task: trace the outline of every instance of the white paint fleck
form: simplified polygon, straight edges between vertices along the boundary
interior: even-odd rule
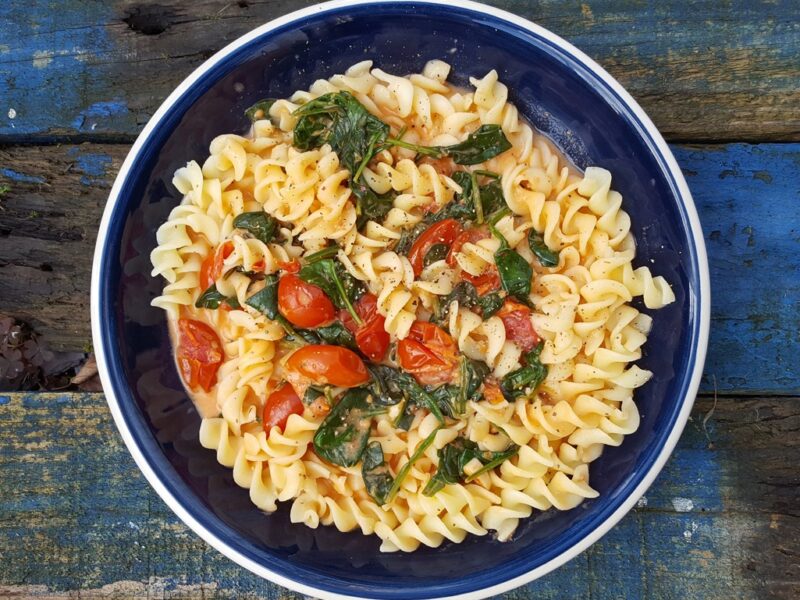
[[[135,523],[131,521],[128,522],[128,527],[132,529],[139,530],[140,530],[140,527]]]
[[[6,44],[0,44],[0,54],[10,53],[10,46]]]
[[[696,522],[692,521],[689,528],[683,532],[684,539],[690,542],[693,537],[694,533],[696,533],[698,529],[698,525]]]
[[[8,117],[9,119],[13,119],[16,118],[17,114],[16,110],[13,108],[9,108],[8,113]]]
[[[692,500],[687,498],[677,497],[671,500],[674,509],[678,512],[691,512],[694,507]]]
[[[46,50],[38,50],[33,53],[33,66],[36,68],[44,68],[48,66],[53,60],[54,52]]]
[[[648,500],[646,496],[642,496],[637,502],[636,507],[639,508],[643,508],[648,506]]]
[[[90,129],[93,131],[96,129],[97,125],[97,123],[94,123],[92,124]]]

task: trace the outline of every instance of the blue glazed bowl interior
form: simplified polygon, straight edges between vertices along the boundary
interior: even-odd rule
[[[393,3],[342,8],[316,14],[258,37],[214,66],[176,102],[146,142],[125,181],[110,222],[101,270],[100,316],[110,378],[123,415],[141,451],[166,487],[205,528],[239,553],[295,581],[326,591],[383,598],[411,598],[462,593],[498,584],[544,564],[584,538],[618,508],[647,473],[672,428],[688,387],[698,339],[699,273],[696,250],[675,184],[653,142],[621,99],[591,71],[554,44],[518,26],[466,8]],[[288,504],[272,516],[263,514],[250,503],[247,491],[235,486],[229,470],[217,464],[214,452],[202,449],[197,441],[199,421],[173,367],[164,314],[149,304],[164,283],[150,277],[149,253],[155,245],[155,230],[181,198],[170,182],[175,170],[191,159],[204,161],[210,140],[224,132],[244,132],[248,126],[243,110],[261,97],[285,97],[367,58],[391,74],[419,73],[426,61],[436,58],[448,61],[453,67],[451,80],[460,85],[495,68],[523,115],[553,139],[581,169],[593,163],[609,169],[631,217],[638,246],[637,265],[649,265],[672,284],[678,302],[652,314],[655,323],[639,365],[654,372],[654,379],[635,395],[642,415],[641,428],[590,466],[590,482],[601,494],[573,511],[539,513],[522,522],[511,543],[500,543],[488,536],[408,554],[380,554],[378,538],[321,527],[315,530],[288,522]]]

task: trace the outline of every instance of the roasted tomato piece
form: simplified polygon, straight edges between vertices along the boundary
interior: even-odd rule
[[[505,303],[497,314],[503,322],[506,330],[506,337],[517,344],[525,353],[532,349],[539,343],[540,339],[533,327],[531,320],[531,311],[527,306],[509,299],[506,299]]]
[[[328,345],[307,345],[296,350],[288,359],[286,363],[287,369],[317,384],[327,384],[343,387],[354,387],[366,383],[369,379],[369,374],[363,361],[355,352],[343,347]]]
[[[358,326],[348,311],[344,310],[340,311],[339,318],[348,330],[354,334],[359,350],[371,360],[377,363],[384,358],[390,343],[390,336],[385,330],[385,317],[377,311],[377,297],[369,292],[362,295],[354,305],[357,314],[362,321],[362,325]]]
[[[182,376],[187,385],[194,391],[199,387],[207,392],[211,390],[216,382],[217,372],[224,358],[224,353],[219,338],[214,330],[206,324],[196,320],[182,318],[178,320],[179,334],[177,354],[178,362]]]
[[[332,302],[320,287],[306,282],[292,272],[282,275],[278,283],[278,311],[293,325],[304,328],[311,328],[321,326],[333,320],[336,314],[336,310]]]
[[[284,382],[269,395],[266,400],[263,411],[263,424],[265,431],[269,434],[272,427],[276,426],[283,430],[291,414],[302,414],[304,409],[303,403],[293,388],[288,382]]]
[[[416,321],[412,326],[407,337],[398,343],[398,358],[401,368],[414,375],[418,382],[424,385],[435,385],[452,382],[457,372],[459,358],[457,344],[448,333],[434,324],[422,321]]]

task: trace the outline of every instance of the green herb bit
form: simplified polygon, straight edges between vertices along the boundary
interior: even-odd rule
[[[277,230],[278,221],[263,211],[255,211],[242,213],[236,216],[233,221],[234,228],[242,229],[249,232],[257,239],[266,244],[270,243],[273,239]]]
[[[542,266],[547,267],[554,267],[558,265],[559,261],[559,252],[552,251],[545,243],[542,234],[531,228],[528,234],[528,240],[529,246],[532,252],[537,258]]]
[[[391,502],[399,490],[402,482],[410,471],[412,465],[420,459],[425,451],[433,442],[440,428],[438,427],[421,442],[407,462],[400,470],[395,478],[386,498],[386,502]]]
[[[450,248],[447,244],[442,243],[438,243],[431,246],[430,248],[423,258],[423,266],[427,267],[435,262],[443,260],[446,258],[449,252]]]
[[[323,259],[335,257],[338,254],[339,248],[338,246],[334,244],[303,257],[307,264],[313,263]]]
[[[249,119],[252,122],[263,119],[268,119],[270,109],[277,100],[273,98],[266,98],[255,103],[247,109],[245,110],[245,114]]]
[[[209,288],[204,291],[195,303],[195,308],[205,308],[214,310],[219,308],[220,304],[223,302],[234,309],[240,309],[241,306],[237,298],[233,297],[228,297],[219,292],[215,284],[212,284]]]
[[[368,441],[373,416],[370,391],[363,388],[355,388],[347,391],[320,425],[315,434],[313,440],[314,449],[318,456],[333,464],[347,467],[355,465],[360,460]]]
[[[546,377],[548,372],[547,366],[541,363],[539,358],[545,342],[541,341],[533,350],[523,355],[526,365],[504,376],[500,383],[500,387],[504,395],[507,399],[512,400],[533,393]]]
[[[388,497],[394,483],[394,479],[391,475],[388,464],[385,462],[381,444],[377,440],[369,443],[363,455],[362,464],[362,475],[367,491],[377,504],[381,506],[388,502]]]
[[[492,458],[487,462],[478,470],[466,478],[464,482],[469,483],[483,474],[490,471],[499,466],[504,462],[517,454],[520,447],[515,444],[511,444],[506,450],[492,453]]]

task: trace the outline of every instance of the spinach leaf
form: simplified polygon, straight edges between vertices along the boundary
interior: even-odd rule
[[[431,496],[441,490],[445,485],[457,483],[461,481],[471,481],[480,475],[498,466],[518,452],[519,446],[512,444],[505,450],[497,452],[481,451],[477,444],[464,437],[459,437],[438,451],[439,464],[436,472],[423,489],[423,495]],[[468,477],[464,472],[465,466],[476,459],[484,466]]]
[[[414,417],[415,416],[414,411],[416,405],[404,399],[403,409],[394,422],[394,426],[405,431],[408,431],[413,423]]]
[[[478,185],[477,176],[486,171],[476,171],[471,173],[466,171],[458,171],[452,174],[452,179],[462,188],[462,192],[456,196],[454,200],[435,213],[427,215],[425,221],[431,223],[447,218],[454,218],[458,220],[475,221],[479,224],[483,222],[487,216],[507,206],[502,193],[502,188],[498,180],[494,180],[484,185]]]
[[[463,415],[466,410],[467,401],[478,400],[480,396],[478,390],[490,372],[489,368],[485,363],[462,356],[460,365],[459,392],[456,407],[459,415]]]
[[[545,343],[542,341],[533,349],[529,352],[524,354],[523,357],[526,364],[522,367],[505,375],[501,381],[500,386],[505,397],[510,400],[525,396],[533,392],[542,382],[546,378],[548,371],[547,367],[541,363],[539,357]]]
[[[495,262],[498,272],[502,288],[511,296],[526,304],[530,303],[529,294],[530,294],[533,271],[529,263],[520,255],[510,247],[504,237],[494,226],[490,224],[490,230],[501,242],[500,248],[495,253]]]
[[[388,497],[394,481],[387,464],[384,459],[381,444],[377,441],[373,441],[367,446],[363,456],[362,469],[362,475],[367,491],[377,504],[381,506],[388,502]]]
[[[400,255],[407,256],[414,242],[428,227],[429,223],[423,220],[410,229],[404,230],[394,247],[395,252]]]
[[[440,428],[437,428],[432,432],[421,442],[407,462],[400,470],[395,478],[393,483],[387,495],[387,502],[391,501],[399,490],[402,482],[410,471],[414,463],[422,457],[425,451],[433,442]]]
[[[277,320],[282,317],[278,311],[277,302],[278,276],[272,273],[265,278],[265,287],[261,290],[248,298],[245,303],[249,306],[257,310],[265,315],[272,320]]]
[[[377,402],[386,405],[396,404],[402,399],[406,400],[405,412],[411,415],[411,407],[416,406],[425,408],[435,415],[438,421],[444,425],[444,417],[437,402],[416,380],[413,376],[398,369],[384,365],[370,365],[369,369],[373,377],[373,384],[378,386],[375,390]]]
[[[441,147],[444,155],[452,158],[455,163],[463,165],[472,165],[484,162],[511,148],[511,144],[505,136],[500,125],[482,125],[479,129],[469,135],[466,140],[454,145]]]
[[[559,253],[548,248],[544,241],[542,234],[531,228],[528,234],[528,240],[529,246],[532,252],[538,259],[541,265],[545,267],[554,267],[558,265],[559,259]]]
[[[270,243],[274,237],[278,226],[277,220],[272,217],[263,211],[256,211],[242,213],[236,216],[233,221],[233,227],[245,230],[252,234],[255,238],[266,244]]]
[[[341,346],[357,351],[358,349],[354,336],[340,321],[336,321],[328,325],[315,328],[312,332],[325,344]],[[299,333],[307,330],[298,330]]]
[[[326,395],[324,390],[314,386],[309,386],[306,390],[302,400],[304,405],[311,405],[315,400]]]
[[[494,314],[502,307],[504,300],[497,292],[490,293],[479,297],[473,284],[466,281],[461,281],[454,286],[450,294],[440,301],[440,312],[436,320],[440,323],[447,322],[450,304],[454,301],[458,301],[460,307],[473,308],[477,307],[481,309],[481,316],[485,320]]]
[[[448,484],[458,483],[464,475],[463,468],[474,458],[479,458],[481,454],[477,444],[461,436],[437,451],[439,462],[436,473],[428,482],[423,490],[423,495],[432,496]]]
[[[350,172],[352,180],[356,180],[361,170],[388,137],[389,126],[373,115],[350,93],[343,91],[323,95],[303,105],[293,113],[299,118],[294,131],[294,145],[301,150],[307,150],[328,143],[337,154],[341,162]]]
[[[347,310],[358,325],[363,324],[352,304],[363,292],[361,284],[346,272],[339,262],[332,259],[326,258],[303,266],[297,275],[306,282],[320,287],[338,308]]]
[[[436,402],[443,414],[456,419],[460,414],[457,407],[459,401],[460,389],[458,386],[446,384],[427,391]]]
[[[272,106],[277,100],[273,98],[266,98],[255,103],[247,109],[245,110],[245,114],[249,119],[252,122],[263,119],[269,119],[269,112]]]
[[[484,215],[490,215],[504,208],[507,206],[504,198],[501,184],[499,180],[494,180],[480,188],[480,193],[481,203]]]
[[[212,284],[208,289],[204,291],[195,303],[196,308],[218,309],[221,303],[224,303],[234,309],[240,309],[241,305],[236,297],[228,297],[224,295],[217,290],[216,284]]]
[[[423,266],[426,267],[435,262],[445,259],[449,253],[450,247],[444,243],[438,243],[431,246],[430,248],[423,258]]]
[[[339,250],[338,246],[334,244],[334,245],[326,247],[322,249],[310,254],[305,256],[304,259],[307,264],[313,263],[326,258],[332,258],[336,256]]]
[[[368,185],[361,181],[351,181],[350,186],[353,194],[356,198],[357,228],[360,229],[370,220],[380,223],[392,208],[393,204],[394,194],[391,190],[385,194],[379,195],[372,190]]]
[[[511,145],[499,125],[483,125],[474,132],[468,135],[467,139],[457,144],[446,146],[421,146],[393,138],[386,139],[386,144],[398,146],[412,150],[424,156],[435,158],[450,157],[456,164],[465,165],[474,165],[485,161],[511,148]]]
[[[275,274],[270,274],[265,277],[265,287],[248,298],[245,303],[268,317],[268,318],[277,322],[283,327],[287,334],[286,339],[292,341],[300,337],[309,343],[320,343],[319,338],[312,333],[303,330],[295,331],[291,324],[282,316],[278,310],[277,294],[279,277]]]
[[[464,482],[468,483],[479,477],[481,475],[494,469],[510,458],[514,456],[518,453],[520,447],[516,444],[512,444],[505,450],[491,453],[492,457],[487,459],[485,455],[479,459],[483,462],[487,460],[482,468],[473,473],[466,478]]]
[[[312,440],[316,454],[331,463],[342,466],[352,466],[358,463],[368,441],[373,416],[377,413],[373,410],[371,393],[366,388],[353,388],[346,392],[320,425]]]
[[[492,316],[501,309],[505,301],[498,293],[494,292],[495,293],[490,293],[483,296],[478,299],[478,305],[480,306],[482,313],[482,318],[485,320]]]
[[[371,375],[371,382],[369,386],[377,403],[386,406],[394,405],[404,400],[405,396],[403,391],[396,381],[399,371],[391,367],[383,365],[368,364],[367,368]]]

